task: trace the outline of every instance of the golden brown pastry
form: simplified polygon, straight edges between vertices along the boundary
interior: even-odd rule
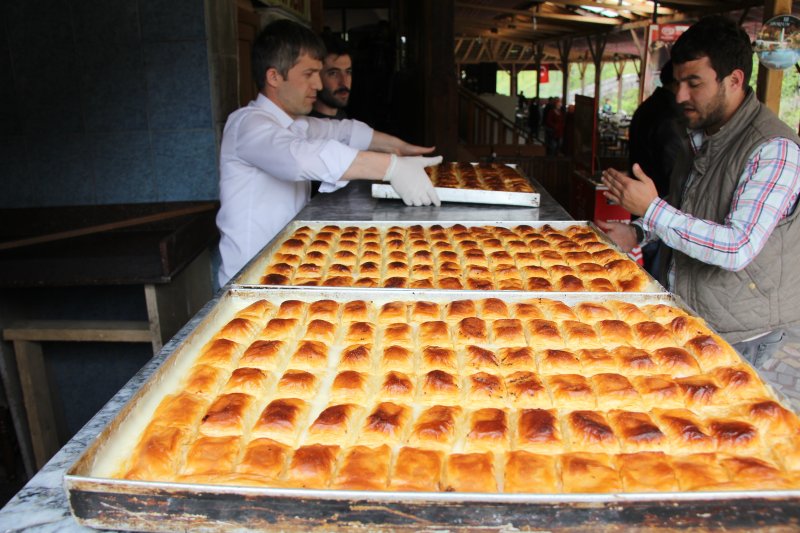
[[[341,461],[341,465],[332,483],[330,488],[348,490],[385,490],[387,486],[391,454],[391,449],[385,445],[373,448],[362,446],[356,446],[344,452],[344,457]]]
[[[330,396],[332,402],[352,402],[364,405],[371,394],[368,374],[351,370],[347,370],[338,373],[335,378],[331,387]]]
[[[502,346],[524,346],[527,344],[522,323],[519,319],[496,319],[491,324],[491,340],[495,345]]]
[[[306,371],[300,370],[286,370],[278,382],[277,392],[280,397],[308,399],[313,398],[317,392],[319,385],[319,381],[316,375]]]
[[[248,443],[243,457],[241,462],[236,469],[237,473],[254,475],[269,481],[277,481],[293,449],[288,446],[267,438],[257,438]]]
[[[232,393],[236,392],[250,395],[259,401],[265,397],[270,386],[275,380],[270,373],[257,368],[245,367],[239,367],[230,376],[227,382],[222,389],[222,393]]]
[[[622,410],[611,410],[608,414],[608,419],[613,430],[620,442],[623,451],[630,454],[649,451],[656,452],[669,449],[666,436],[647,413]]]
[[[440,481],[444,460],[444,454],[440,451],[408,447],[404,447],[399,450],[393,469],[389,486],[390,490],[403,491],[440,491]]]
[[[411,417],[411,410],[407,405],[388,402],[382,402],[374,407],[363,423],[363,427],[359,436],[358,442],[367,446],[374,446],[382,444],[396,445],[402,442]]]
[[[289,486],[301,488],[327,488],[331,480],[340,448],[339,446],[331,445],[312,444],[297,448],[290,461],[285,478]]]
[[[619,472],[624,492],[674,492],[679,490],[678,480],[667,456],[662,452],[641,452],[621,454],[616,457],[616,465]]]
[[[393,370],[408,373],[414,372],[414,352],[407,348],[400,346],[396,346],[392,345],[384,348],[380,364],[381,371],[391,371]]]
[[[552,455],[535,454],[524,450],[516,450],[507,453],[504,471],[504,492],[519,493],[536,493],[553,494],[561,492],[560,481],[556,466],[556,457]]]
[[[612,460],[613,456],[603,453],[589,453],[577,452],[575,453],[567,453],[560,456],[559,465],[562,477],[563,491],[567,493],[580,493],[619,492],[623,489],[619,473],[615,468]]]
[[[569,373],[580,374],[581,370],[581,364],[579,359],[573,352],[565,350],[547,349],[538,353],[538,369],[543,374],[565,374]]]
[[[231,370],[234,365],[241,354],[243,347],[242,345],[233,341],[226,339],[217,339],[208,343],[203,349],[196,363],[214,366],[224,369]]]
[[[486,493],[497,492],[497,484],[494,471],[493,456],[490,452],[480,453],[450,454],[447,458],[445,465],[444,486],[446,491],[467,492],[477,492]]]
[[[356,430],[353,426],[355,420],[363,409],[354,403],[331,405],[321,412],[309,427],[304,441],[308,443],[331,444],[341,444],[349,440],[353,431]]]
[[[589,380],[597,398],[598,405],[606,409],[613,408],[625,408],[634,407],[642,405],[641,398],[629,380],[625,377],[616,373],[601,373],[592,376]]]
[[[251,395],[240,393],[231,393],[221,395],[214,401],[203,417],[199,430],[202,434],[210,436],[218,436],[241,435],[246,427],[250,426],[257,415],[255,400]]]
[[[339,362],[339,367],[343,370],[353,370],[361,372],[368,372],[372,366],[372,344],[356,344],[347,347],[342,350]]]
[[[602,412],[589,410],[577,410],[569,413],[565,418],[565,427],[568,432],[569,448],[575,451],[605,453],[616,453],[620,451],[618,439]]]
[[[572,409],[592,409],[596,407],[596,402],[594,393],[589,382],[584,376],[576,374],[561,374],[557,375],[543,376],[544,381],[556,407]]]
[[[564,449],[564,444],[561,432],[560,422],[554,409],[530,408],[532,409],[522,409],[518,413],[515,437],[513,447],[539,453],[556,454]]]
[[[482,451],[490,451],[507,448],[510,440],[509,424],[505,410],[495,408],[485,408],[474,411],[470,414],[465,441],[465,451],[469,452]]]
[[[420,372],[428,372],[434,370],[439,370],[451,373],[456,373],[458,369],[456,353],[453,349],[434,346],[425,346],[422,350],[420,365]]]
[[[313,340],[303,340],[298,343],[297,348],[290,358],[289,365],[291,368],[312,370],[318,371],[323,369],[328,365],[329,348],[329,344],[323,341]]]
[[[435,405],[422,412],[415,422],[409,438],[409,444],[418,447],[440,449],[449,449],[454,441],[457,427],[462,415],[462,408],[455,406]]]
[[[716,446],[714,439],[710,432],[696,415],[687,409],[666,409],[656,408],[652,412],[655,421],[661,431],[668,437],[671,447],[670,452],[675,453],[697,453],[714,451]]]
[[[187,476],[199,474],[225,474],[233,471],[241,446],[241,436],[210,437],[202,436],[194,441],[187,451],[185,462],[181,474]]]
[[[669,375],[663,374],[654,374],[650,375],[632,376],[631,381],[641,398],[645,408],[663,407],[667,408],[674,407],[679,407],[684,405],[682,394],[678,386]]]
[[[494,406],[503,404],[506,396],[506,392],[504,382],[501,376],[484,372],[480,372],[468,376],[465,381],[466,393],[472,406]]]
[[[441,370],[433,370],[421,376],[420,375],[418,387],[420,401],[427,404],[436,403],[440,403],[450,405],[455,405],[461,402],[461,392],[459,381],[455,375]]]
[[[389,324],[383,329],[382,336],[382,342],[384,346],[402,346],[408,348],[413,348],[414,345],[412,328],[410,324],[406,323],[395,323],[393,324]]]
[[[672,460],[672,465],[681,491],[706,491],[719,490],[725,487],[729,480],[729,475],[720,462],[716,453],[697,453],[689,455],[674,456]]]

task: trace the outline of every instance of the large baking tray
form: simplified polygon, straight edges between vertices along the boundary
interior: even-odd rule
[[[597,225],[590,221],[427,221],[346,221],[342,222],[295,220],[286,225],[238,274],[234,276],[230,282],[231,286],[266,286],[261,284],[261,279],[270,263],[271,258],[285,240],[289,238],[298,228],[305,226],[317,230],[327,225],[349,226],[361,228],[375,227],[381,229],[387,229],[393,226],[406,227],[417,225],[428,227],[435,225],[446,227],[458,224],[469,227],[474,226],[482,226],[511,227],[526,225],[536,228],[548,225],[557,230],[561,230],[574,225],[585,226],[598,234],[600,240],[621,254],[626,255]],[[666,293],[666,289],[640,266],[641,273],[647,278],[647,283],[642,293]],[[590,292],[579,292],[575,294],[595,294]],[[410,291],[415,289],[391,289]],[[388,290],[380,287],[373,290]],[[353,290],[362,291],[361,287]]]
[[[539,192],[528,193],[504,191],[493,191],[473,189],[433,187],[442,202],[468,203],[536,207],[540,206],[540,196]],[[391,185],[374,183],[371,188],[372,197],[380,199],[401,199],[399,195]]]
[[[800,525],[800,490],[589,494],[512,494],[320,490],[261,488],[108,479],[102,472],[119,453],[128,450],[146,418],[134,415],[151,413],[163,395],[162,385],[178,378],[200,348],[235,311],[262,297],[277,303],[289,298],[309,301],[324,298],[345,301],[356,298],[380,304],[391,300],[424,300],[442,302],[475,297],[475,292],[408,291],[396,290],[350,292],[333,289],[262,289],[230,288],[214,306],[207,306],[201,322],[185,341],[168,354],[164,362],[68,470],[63,480],[71,511],[80,524],[92,527],[147,531],[197,530],[212,531],[397,531],[452,531],[587,530],[616,531],[640,528],[724,528],[728,530],[750,531],[757,527],[774,526],[779,530],[796,530]],[[557,298],[570,305],[583,301],[623,300],[641,305],[659,302],[686,308],[670,294],[560,293]],[[481,295],[513,302],[538,297],[553,298],[553,293],[489,291]],[[779,395],[771,391],[786,406],[790,405]]]
[[[440,200],[446,202],[470,203],[532,207],[540,207],[540,194],[534,191],[529,193],[506,191],[498,191],[444,187],[434,187]],[[400,199],[399,195],[390,184],[374,183],[371,188],[371,193],[374,198],[383,199]],[[517,167],[513,164],[506,164],[513,169]]]

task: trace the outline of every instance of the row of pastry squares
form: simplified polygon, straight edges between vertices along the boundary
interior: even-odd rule
[[[769,399],[737,407],[744,420],[723,416],[703,420],[687,410],[656,409],[650,413],[619,411],[603,412],[526,409],[510,414],[494,408],[469,411],[457,406],[434,406],[422,412],[414,424],[403,425],[403,418],[409,418],[410,407],[383,402],[358,422],[351,420],[359,409],[348,404],[328,407],[298,439],[291,433],[306,406],[298,399],[282,399],[272,402],[250,432],[214,432],[214,423],[223,427],[230,417],[222,415],[212,422],[205,416],[199,430],[184,422],[193,411],[184,400],[181,412],[173,408],[174,417],[157,418],[149,425],[131,457],[125,461],[117,477],[135,479],[300,487],[382,490],[452,490],[486,492],[609,492],[651,490],[771,489],[797,487],[800,480],[800,452],[796,418]],[[587,461],[579,469],[572,461]]]
[[[674,307],[663,304],[651,304],[640,307],[627,302],[611,301],[601,303],[583,302],[571,307],[556,300],[536,299],[508,304],[496,297],[479,300],[457,300],[446,303],[394,301],[376,305],[364,300],[341,302],[325,299],[308,302],[288,299],[276,305],[263,300],[251,304],[215,333],[215,340],[226,339],[234,344],[229,348],[224,344],[207,347],[203,356],[210,360],[232,358],[225,350],[242,350],[254,365],[260,359],[266,362],[294,355],[297,363],[313,368],[326,367],[335,353],[354,369],[364,369],[360,360],[371,361],[380,354],[392,369],[407,370],[418,363],[423,370],[535,368],[540,371],[578,372],[583,368],[596,372],[625,370],[634,373],[664,373],[683,376],[738,362],[738,355],[700,320]]]
[[[370,260],[381,257],[380,252],[400,252],[415,258],[417,262],[450,261],[468,257],[472,264],[486,266],[491,263],[508,264],[517,258],[521,266],[533,265],[578,264],[585,262],[599,262],[603,264],[622,257],[599,239],[598,235],[586,226],[572,226],[566,230],[544,229],[536,230],[528,225],[511,228],[489,226],[473,228],[458,225],[445,228],[436,224],[430,227],[415,226],[405,227],[394,226],[384,229],[373,227],[361,228],[353,226],[345,227],[327,225],[316,231],[306,226],[296,229],[291,236],[280,245],[278,251],[285,254],[345,252],[340,256],[342,260],[354,258],[348,252]],[[535,255],[518,255],[527,253]]]
[[[394,450],[388,446],[343,448],[337,445],[308,445],[294,450],[269,439],[251,441],[242,453],[242,462],[235,462],[239,451],[236,437],[197,440],[192,447],[182,473],[166,477],[165,481],[296,488],[381,491],[453,492],[494,493],[498,492],[551,494],[566,493],[622,493],[780,489],[798,488],[798,473],[784,471],[778,465],[760,459],[712,453],[671,456],[658,452],[625,454],[587,453],[583,452],[547,455],[523,451],[446,454],[442,451],[404,447]],[[231,466],[230,472],[218,472],[220,466]]]
[[[636,264],[598,240],[598,236],[585,226],[574,226],[563,232],[551,229],[542,233],[516,228],[490,227],[466,228],[461,232],[445,233],[453,228],[391,227],[383,233],[376,228],[326,226],[317,232],[307,227],[298,228],[291,237],[285,240],[271,258],[261,282],[273,285],[293,285],[375,286],[484,290],[587,291],[624,292],[643,291],[648,280]]]

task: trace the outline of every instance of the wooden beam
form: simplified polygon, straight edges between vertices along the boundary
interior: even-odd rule
[[[652,14],[653,10],[653,5],[651,1],[646,4],[638,4],[634,6],[627,6],[604,4],[600,4],[591,0],[558,0],[554,2],[548,2],[548,4],[559,6],[588,7],[602,8],[611,11],[621,12],[640,11],[645,13]],[[669,8],[658,6],[657,14],[670,15],[675,13],[675,10]]]
[[[780,110],[781,91],[783,78],[783,71],[767,69],[759,63],[757,83],[757,95],[758,99],[777,115]],[[792,13],[792,0],[765,0],[764,5],[764,22],[775,16]]]

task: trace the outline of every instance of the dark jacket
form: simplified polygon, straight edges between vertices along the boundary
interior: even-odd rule
[[[646,175],[654,181],[660,198],[665,198],[669,191],[669,180],[674,166],[680,158],[691,158],[692,154],[685,128],[681,124],[682,112],[675,100],[673,93],[660,86],[637,109],[632,118],[629,129],[629,159],[631,171],[634,163],[638,163]]]

